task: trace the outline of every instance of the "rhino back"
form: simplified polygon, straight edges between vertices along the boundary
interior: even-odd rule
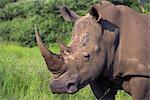
[[[150,29],[150,22],[149,24],[150,17],[147,15],[143,15],[138,13],[127,7],[123,6],[118,6],[119,10],[120,9],[122,16],[121,21],[120,32],[120,36],[119,53],[118,51],[120,65],[117,68],[117,74],[119,73],[123,73],[123,76],[128,75],[144,75],[149,76],[150,67],[149,65],[150,61],[149,57],[150,52],[149,45],[150,47],[150,42],[149,38],[150,34],[149,27]]]

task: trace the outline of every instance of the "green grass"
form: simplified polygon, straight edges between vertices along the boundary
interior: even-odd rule
[[[56,95],[58,94],[52,94],[49,88],[49,83],[51,75],[51,74],[47,69],[43,59],[41,56],[38,48],[28,48],[17,46],[19,45],[1,43],[0,46],[0,100],[95,100],[95,99],[92,92],[88,86],[81,90],[77,93],[73,95],[62,94]],[[116,95],[117,100],[130,100],[131,98],[121,91]],[[52,46],[52,51],[57,52],[58,52],[58,46]]]

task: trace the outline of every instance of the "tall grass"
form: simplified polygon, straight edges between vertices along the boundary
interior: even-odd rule
[[[62,94],[56,95],[58,94],[52,94],[49,88],[49,83],[51,75],[49,71],[47,69],[43,59],[40,54],[39,49],[35,47],[36,48],[29,48],[21,47],[17,45],[9,44],[0,44],[0,100],[95,100],[95,98],[92,92],[88,86],[77,93],[73,95]],[[127,100],[131,98],[125,94],[121,92],[116,96],[117,100]],[[57,46],[53,46],[52,51],[57,52],[58,52],[58,50]]]

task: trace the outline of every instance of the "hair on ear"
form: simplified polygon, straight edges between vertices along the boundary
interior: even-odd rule
[[[95,17],[96,20],[98,20],[99,16],[97,11],[93,6],[90,11],[90,14],[94,17]]]
[[[98,10],[98,6],[97,5],[93,5],[95,6],[92,6],[89,12],[91,16],[93,16],[94,19],[98,22],[101,18],[101,16]]]
[[[78,19],[79,19],[80,16],[73,11],[69,9],[69,8],[65,6],[61,6],[59,11],[60,11],[61,16],[65,19],[65,20],[74,22]]]

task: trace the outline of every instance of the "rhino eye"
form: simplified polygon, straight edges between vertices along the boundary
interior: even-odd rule
[[[91,57],[90,54],[89,54],[85,52],[83,54],[84,60],[89,61]]]

